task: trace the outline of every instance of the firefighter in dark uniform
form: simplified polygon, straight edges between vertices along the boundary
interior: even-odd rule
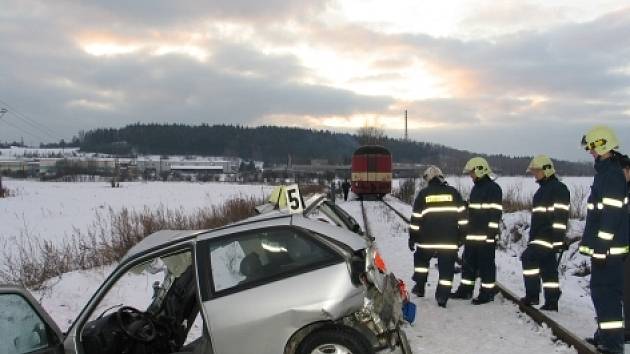
[[[416,283],[411,292],[423,298],[425,290],[425,285],[428,277],[430,261],[434,256],[438,258],[439,279],[435,297],[439,306],[445,307],[451,291],[454,272],[454,266],[458,251],[461,237],[459,226],[464,219],[465,206],[460,194],[457,190],[446,183],[441,170],[435,166],[429,166],[423,174],[423,179],[428,183],[427,187],[421,190],[415,200],[409,229],[410,233],[409,244],[409,249],[414,252],[414,272],[413,279]]]
[[[492,172],[488,163],[484,158],[474,157],[468,161],[463,171],[469,174],[474,181],[474,185],[471,191],[468,206],[468,219],[464,244],[462,277],[459,287],[452,297],[460,299],[470,299],[473,293],[477,276],[481,277],[481,285],[478,297],[471,302],[476,305],[483,304],[494,300],[496,292],[495,285],[496,276],[495,249],[496,238],[499,232],[499,225],[502,214],[502,191],[500,187],[490,176]]]
[[[626,343],[630,342],[630,257],[626,256],[625,258],[624,281],[624,307],[625,329],[625,339]],[[625,154],[621,160],[621,161],[626,181],[628,185],[630,191],[630,158]],[[626,202],[627,206],[629,223],[630,223],[630,203]],[[627,198],[630,198],[630,193],[629,194]]]
[[[628,186],[620,163],[621,155],[614,150],[620,146],[615,134],[610,128],[603,126],[595,126],[583,136],[582,145],[594,157],[596,173],[587,203],[587,216],[583,237],[579,247],[580,252],[591,257],[591,277],[590,281],[591,295],[597,316],[598,328],[593,338],[586,339],[596,345],[599,352],[618,354],[624,352],[623,288],[624,280],[624,260],[629,250],[628,241],[629,237],[627,207]]]
[[[558,275],[558,267],[559,257],[557,253],[562,253],[566,246],[565,238],[567,229],[570,205],[570,193],[565,184],[559,181],[555,174],[555,170],[551,159],[543,154],[533,158],[527,170],[533,175],[540,186],[533,197],[530,232],[528,246],[521,256],[526,295],[521,301],[526,305],[535,305],[539,304],[540,283],[542,278],[542,286],[544,290],[545,304],[540,308],[543,310],[558,311],[558,303],[561,293]]]

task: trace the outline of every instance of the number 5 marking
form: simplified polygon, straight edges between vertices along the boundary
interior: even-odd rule
[[[287,186],[286,191],[286,198],[290,213],[299,213],[303,212],[303,207],[300,194],[299,188],[297,184]]]

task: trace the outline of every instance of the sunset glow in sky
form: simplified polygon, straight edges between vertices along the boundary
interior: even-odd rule
[[[100,127],[120,127],[133,122],[229,123],[247,125],[276,124],[351,132],[366,124],[382,126],[390,136],[402,137],[404,109],[409,111],[410,137],[480,152],[526,155],[545,153],[568,159],[586,159],[577,142],[587,127],[600,122],[614,127],[630,146],[630,6],[619,0],[500,1],[336,0],[291,1],[217,0],[210,1],[126,0],[88,1],[0,0],[0,39],[4,45],[0,58],[0,107],[7,106],[11,111],[0,120],[0,140],[24,140],[33,144],[72,138],[79,130]],[[24,121],[25,116],[38,127]]]

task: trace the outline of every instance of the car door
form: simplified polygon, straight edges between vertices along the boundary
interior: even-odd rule
[[[251,230],[200,241],[197,245],[197,255],[204,314],[208,323],[215,352],[219,354],[237,354],[248,353],[271,354],[282,353],[289,338],[298,329],[310,323],[333,319],[347,309],[340,306],[335,300],[357,297],[361,306],[363,293],[352,285],[347,265],[343,256],[302,229],[289,226],[278,226]]]
[[[22,288],[0,285],[0,353],[7,354],[63,354],[62,333],[52,319],[28,291]]]

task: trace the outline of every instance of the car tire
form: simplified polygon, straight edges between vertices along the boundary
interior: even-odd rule
[[[359,333],[349,329],[334,328],[336,329],[327,329],[316,331],[305,338],[298,347],[296,354],[373,354],[375,353],[369,342]]]

